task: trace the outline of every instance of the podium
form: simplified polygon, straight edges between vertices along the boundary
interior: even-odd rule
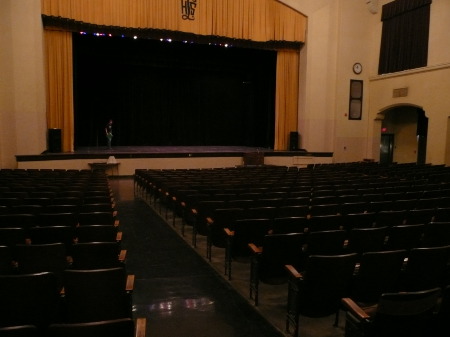
[[[264,153],[262,152],[251,152],[249,153],[244,153],[243,159],[245,167],[246,166],[253,166],[264,165]]]

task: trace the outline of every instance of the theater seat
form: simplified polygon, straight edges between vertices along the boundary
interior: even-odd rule
[[[428,337],[433,324],[434,312],[437,306],[440,290],[438,287],[428,290],[413,292],[386,293],[381,296],[376,306],[366,307],[366,308],[358,306],[351,298],[343,298],[342,302],[347,312],[346,318],[345,335],[347,337],[367,336],[376,337]]]
[[[78,323],[117,319],[122,318],[132,318],[132,294],[134,279],[134,275],[126,275],[124,268],[110,268],[106,269],[84,270],[71,270],[69,269],[64,272],[64,300],[66,312],[66,322],[73,323]]]
[[[47,337],[81,337],[79,336],[88,337],[145,337],[146,322],[146,318],[139,318],[134,321],[130,318],[119,319],[93,322],[84,323],[60,324],[54,324],[49,327]]]

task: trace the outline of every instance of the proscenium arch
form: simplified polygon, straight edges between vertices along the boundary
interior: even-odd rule
[[[108,33],[110,29],[114,31],[155,35],[160,34],[167,38],[177,34],[184,38],[187,34],[192,38],[229,40],[268,45],[277,50],[276,92],[275,113],[275,150],[287,149],[289,133],[298,127],[298,100],[299,84],[298,78],[300,49],[305,41],[307,18],[283,4],[272,0],[212,0],[197,2],[198,20],[183,20],[180,14],[180,0],[137,0],[131,2],[127,0],[104,0],[94,3],[90,0],[41,0],[41,10],[43,18],[47,76],[47,128],[62,128],[63,151],[74,151],[74,123],[72,57],[72,32],[77,32],[94,29],[93,33],[98,32],[98,27],[109,27],[102,33]]]
[[[427,119],[426,112],[422,106],[416,104],[410,103],[401,103],[387,106],[379,110],[376,114],[373,125],[373,149],[374,158],[380,159],[380,148],[383,122],[386,120],[386,116],[389,112],[393,112],[397,109],[401,109],[403,108],[407,109],[411,109],[418,113],[418,119],[419,117],[419,111],[424,111],[424,117]],[[426,143],[426,136],[425,139],[419,139],[418,137],[418,142],[425,142],[425,146]],[[420,143],[417,146],[417,155],[420,156],[419,149]],[[422,150],[426,152],[426,147]],[[419,158],[415,159],[418,161]]]

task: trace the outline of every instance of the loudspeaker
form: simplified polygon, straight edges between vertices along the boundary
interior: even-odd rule
[[[299,148],[299,137],[298,132],[290,132],[289,149],[291,151],[297,151]]]
[[[53,153],[57,153],[62,151],[62,144],[61,129],[58,129],[54,128],[52,129],[48,129],[48,151]]]

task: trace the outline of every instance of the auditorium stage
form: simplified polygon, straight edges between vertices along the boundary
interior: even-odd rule
[[[110,175],[130,176],[134,174],[135,169],[204,169],[209,168],[232,167],[240,165],[260,165],[307,166],[308,164],[331,163],[333,159],[333,154],[329,152],[308,152],[303,150],[295,151],[276,151],[264,148],[239,146],[117,146],[110,149],[103,147],[81,147],[72,152],[63,152],[55,153],[46,151],[40,154],[32,155],[16,155],[17,168],[24,169],[89,169],[103,164],[110,163],[105,167]]]

